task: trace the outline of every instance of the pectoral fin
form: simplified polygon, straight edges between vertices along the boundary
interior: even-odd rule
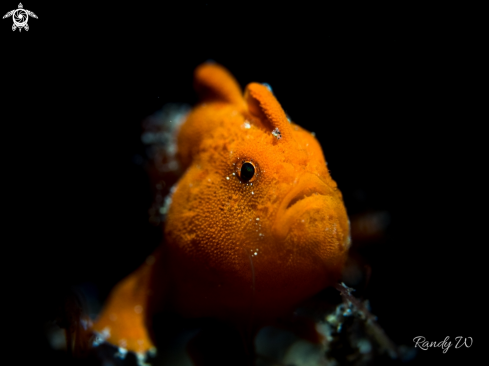
[[[154,344],[150,337],[146,324],[147,310],[147,302],[149,291],[149,279],[151,268],[151,264],[145,263],[140,268],[120,282],[112,291],[98,319],[94,324],[92,329],[96,332],[106,341],[116,346],[139,354],[143,354],[155,348]]]

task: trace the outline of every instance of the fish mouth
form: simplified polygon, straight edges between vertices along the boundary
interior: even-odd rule
[[[323,189],[319,189],[316,187],[306,187],[303,189],[299,191],[295,196],[290,199],[285,208],[286,211],[298,202],[308,197],[316,195],[326,195],[326,194]]]
[[[285,240],[289,231],[291,224],[309,208],[312,202],[313,202],[320,196],[328,196],[332,194],[332,189],[318,177],[312,174],[305,174],[300,180],[287,194],[281,203],[278,210],[273,229],[274,235],[279,239]]]

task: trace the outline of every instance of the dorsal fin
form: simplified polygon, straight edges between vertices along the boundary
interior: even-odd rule
[[[292,137],[292,129],[285,113],[280,104],[270,90],[264,85],[257,83],[250,83],[246,88],[244,98],[248,106],[249,112],[260,120],[264,126],[278,138],[284,141],[289,141]]]
[[[223,67],[216,63],[208,62],[202,64],[196,68],[194,75],[194,87],[202,101],[221,101],[244,107],[241,89],[240,88],[235,78]]]

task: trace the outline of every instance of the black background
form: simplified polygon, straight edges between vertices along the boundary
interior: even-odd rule
[[[140,122],[168,102],[196,103],[191,81],[194,68],[210,58],[227,67],[243,87],[251,81],[269,82],[282,106],[295,122],[317,134],[333,176],[342,191],[350,215],[368,209],[388,211],[391,219],[384,242],[369,249],[372,275],[367,295],[380,324],[396,344],[413,345],[412,339],[420,334],[432,342],[459,336],[475,338],[471,349],[421,350],[413,364],[462,362],[471,364],[488,339],[484,329],[484,250],[485,199],[483,151],[483,102],[487,106],[487,84],[482,81],[482,56],[488,45],[476,12],[452,8],[418,8],[406,3],[397,7],[374,5],[327,6],[282,4],[271,7],[249,3],[226,5],[210,2],[190,3],[179,6],[139,2],[126,6],[48,6],[35,2],[23,2],[24,8],[34,11],[40,19],[29,19],[30,31],[11,31],[11,18],[0,21],[2,49],[2,148],[5,168],[2,180],[6,227],[14,232],[3,240],[4,305],[14,324],[5,328],[20,331],[12,340],[40,359],[53,359],[41,325],[54,317],[63,292],[72,285],[95,284],[102,299],[116,282],[135,269],[158,243],[160,230],[147,223],[147,211],[152,201],[147,175],[134,157],[142,152]],[[4,2],[3,13],[18,6]]]

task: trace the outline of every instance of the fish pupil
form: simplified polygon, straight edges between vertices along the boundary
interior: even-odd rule
[[[246,181],[251,180],[249,179],[253,178],[255,171],[254,165],[248,162],[246,162],[242,165],[241,170],[241,178]]]

